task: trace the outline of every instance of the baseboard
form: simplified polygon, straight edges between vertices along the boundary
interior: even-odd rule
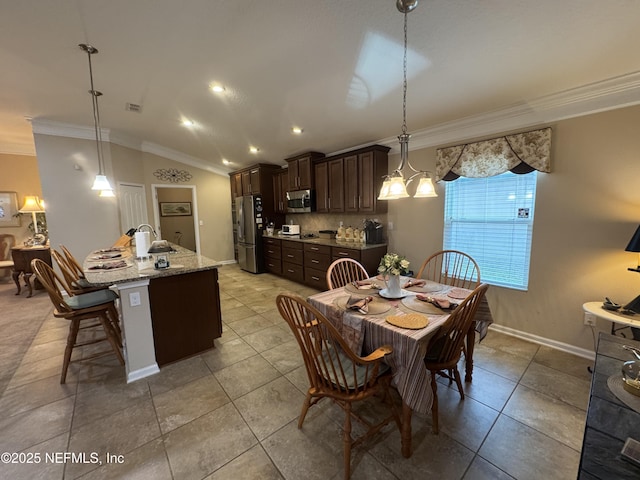
[[[591,360],[595,360],[595,352],[568,344],[532,334],[496,324],[491,324],[489,329],[508,335],[549,347]]]
[[[127,377],[127,383],[131,383],[138,380],[142,379],[160,372],[160,370],[156,362],[153,364],[143,368],[128,372]]]
[[[234,264],[238,263],[237,260],[233,259],[231,260],[224,260],[216,262],[220,265],[223,265]]]

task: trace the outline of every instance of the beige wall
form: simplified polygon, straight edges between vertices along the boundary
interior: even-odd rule
[[[590,329],[583,325],[582,304],[587,301],[603,300],[606,295],[619,302],[627,302],[640,293],[640,274],[627,271],[627,267],[636,265],[638,255],[623,251],[640,222],[640,189],[637,185],[640,174],[640,136],[636,133],[640,121],[640,106],[636,106],[553,123],[552,170],[551,174],[539,174],[534,227],[529,288],[526,292],[492,286],[487,293],[496,324],[539,337],[593,351],[593,339]],[[407,255],[415,270],[430,253],[442,248],[444,186],[438,185],[439,197],[434,199],[404,199],[391,202],[388,217],[395,227],[389,234],[391,250]],[[410,153],[413,166],[435,171],[435,147]],[[609,322],[599,321],[598,328],[607,331],[611,328]],[[390,161],[391,168],[397,164],[397,156]]]
[[[52,247],[63,243],[81,259],[95,248],[107,246],[121,236],[117,198],[100,198],[90,188],[97,171],[97,164],[94,141],[46,135],[34,134],[43,195],[47,203],[47,216]],[[152,173],[159,168],[175,168],[189,171],[193,176],[188,184],[196,187],[196,200],[193,208],[198,207],[198,218],[204,223],[200,227],[201,254],[219,261],[234,260],[231,224],[230,185],[228,176],[222,176],[151,154],[104,142],[105,169],[114,187],[119,181],[144,184],[147,195],[148,218],[153,222],[153,204],[151,184],[170,184],[159,180]]]
[[[0,191],[5,192],[16,192],[18,199],[18,209],[22,206],[25,196],[30,195],[36,195],[43,199],[37,160],[35,156],[29,156],[5,154],[0,154]],[[17,244],[21,244],[32,235],[27,226],[32,222],[32,216],[29,214],[22,214],[20,226],[14,227],[4,227],[0,228],[0,234],[11,234],[15,236]],[[4,272],[0,270],[0,275]]]

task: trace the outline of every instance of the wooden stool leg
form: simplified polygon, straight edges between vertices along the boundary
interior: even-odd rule
[[[432,371],[431,374],[431,385],[433,393],[432,416],[432,423],[433,433],[437,434],[439,433],[438,416],[438,404],[437,389],[436,372]]]
[[[108,313],[112,327],[119,345],[121,348],[123,345],[122,336],[122,332],[119,323],[119,315],[115,304],[111,304],[108,309]]]
[[[351,402],[345,402],[345,418],[343,435],[344,449],[344,476],[345,480],[349,480],[350,476],[350,467],[351,445],[352,441],[351,436]]]
[[[80,320],[76,319],[71,319],[70,322],[69,332],[65,349],[62,372],[60,382],[61,384],[65,384],[67,371],[69,366],[73,349],[75,345],[79,329]]]
[[[110,320],[108,316],[105,311],[101,312],[99,317],[104,329],[106,336],[118,358],[121,365],[125,364],[123,356],[119,345],[116,337],[113,331]]]

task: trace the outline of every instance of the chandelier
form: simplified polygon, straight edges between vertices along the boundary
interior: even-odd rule
[[[80,48],[87,53],[89,65],[90,85],[89,93],[91,94],[94,120],[95,135],[98,160],[98,172],[93,183],[92,190],[99,190],[99,197],[115,197],[114,192],[104,172],[104,160],[102,148],[102,142],[98,102],[98,98],[102,93],[94,89],[92,70],[91,55],[99,53],[95,47],[85,44],[79,44]]]
[[[419,182],[413,198],[430,197],[438,197],[433,184],[430,172],[426,171],[417,170],[410,164],[408,156],[408,145],[411,135],[407,133],[406,118],[407,72],[407,14],[417,7],[418,0],[396,0],[397,9],[404,14],[404,45],[403,68],[403,115],[402,134],[398,136],[400,147],[400,164],[391,175],[386,176],[377,199],[382,200],[391,200],[410,197],[406,188],[414,179],[419,178]],[[406,181],[403,172],[405,165],[410,170],[408,179]]]

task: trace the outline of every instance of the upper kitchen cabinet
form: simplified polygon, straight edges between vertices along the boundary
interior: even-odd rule
[[[316,160],[324,158],[324,154],[317,152],[307,152],[307,153],[286,159],[288,166],[288,191],[305,190],[314,188],[314,168],[313,164]]]
[[[318,162],[315,169],[316,179],[316,203],[318,212],[343,213],[387,213],[387,202],[378,202],[377,197],[383,181],[383,177],[388,174],[388,147],[374,145],[331,157],[322,162]]]
[[[287,200],[286,193],[288,189],[288,173],[287,169],[282,169],[282,171],[273,173],[273,178],[274,203],[275,213],[287,213]]]
[[[250,167],[230,173],[231,187],[232,194],[235,193],[235,196],[250,195],[255,195],[259,194],[263,196],[263,208],[268,212],[274,212],[274,207],[273,174],[283,171],[280,166],[271,164],[255,164]]]
[[[383,177],[388,174],[388,147],[376,145],[351,152],[344,159],[344,211],[350,213],[386,213],[388,202],[384,201],[378,202],[377,198],[383,182]]]

